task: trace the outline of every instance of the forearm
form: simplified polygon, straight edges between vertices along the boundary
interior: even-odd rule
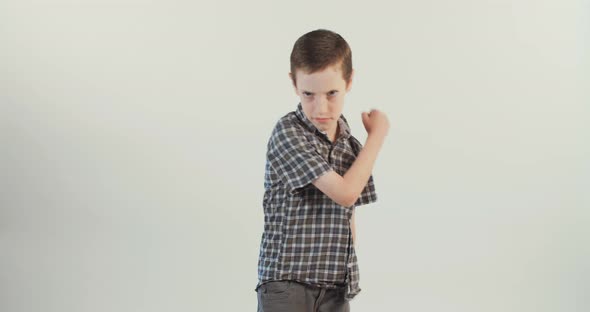
[[[353,163],[344,176],[341,176],[333,170],[320,177],[313,182],[314,185],[334,201],[345,207],[351,207],[357,200],[367,183],[372,172],[373,166],[384,139],[384,135],[369,135],[364,146]]]
[[[367,140],[351,166],[343,176],[341,176],[333,170],[327,172],[312,182],[315,186],[331,199],[340,205],[345,207],[349,207],[353,206],[366,186],[373,170],[374,162],[388,132],[389,124],[386,116],[378,110],[371,110],[370,113],[362,112],[362,119],[368,134]]]
[[[369,135],[365,144],[350,168],[343,176],[345,187],[352,194],[355,201],[360,195],[367,183],[371,175],[376,159],[384,140],[384,136],[376,135]]]

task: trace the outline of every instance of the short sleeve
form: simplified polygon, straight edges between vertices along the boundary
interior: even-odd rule
[[[369,178],[369,179],[367,184],[361,193],[359,197],[355,203],[355,206],[358,206],[372,203],[377,201],[377,195],[375,191],[374,180],[373,182],[373,178],[372,174]]]
[[[307,137],[304,129],[297,125],[286,121],[280,121],[275,127],[268,144],[268,148],[267,159],[271,166],[278,174],[280,178],[291,192],[292,192],[309,184],[332,169],[328,161],[324,159]]]
[[[377,201],[377,195],[375,189],[374,180],[373,175],[371,175],[365,187],[361,193],[359,197],[353,206],[358,206],[372,203]],[[362,148],[362,144],[358,140],[351,135],[349,141],[356,157],[360,152]]]

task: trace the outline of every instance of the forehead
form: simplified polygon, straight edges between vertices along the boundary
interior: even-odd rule
[[[342,88],[346,84],[343,78],[342,70],[339,65],[332,65],[322,70],[311,73],[307,73],[303,70],[297,69],[296,74],[297,84],[300,89],[304,89],[310,91],[316,90],[320,91],[337,88]]]

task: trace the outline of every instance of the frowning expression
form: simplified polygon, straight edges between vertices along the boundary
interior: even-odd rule
[[[319,130],[327,133],[329,137],[333,137],[336,132],[339,118],[342,113],[345,95],[350,90],[352,81],[352,75],[349,83],[347,84],[343,77],[340,64],[336,64],[327,67],[323,70],[312,73],[307,73],[302,70],[296,70],[296,79],[295,92],[300,98],[303,111],[306,116],[315,126]]]

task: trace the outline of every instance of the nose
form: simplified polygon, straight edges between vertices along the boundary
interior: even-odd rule
[[[316,111],[318,115],[323,116],[327,115],[329,111],[328,106],[328,101],[325,97],[321,96],[319,96],[316,105]]]

